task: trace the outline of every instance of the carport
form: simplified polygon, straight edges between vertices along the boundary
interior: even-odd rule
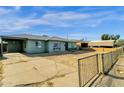
[[[26,45],[26,38],[13,37],[5,36],[1,36],[1,41],[0,46],[1,52],[0,50],[1,54],[0,52],[1,56],[3,56],[3,53],[8,52],[24,52],[24,48]],[[6,42],[6,44],[3,43]]]

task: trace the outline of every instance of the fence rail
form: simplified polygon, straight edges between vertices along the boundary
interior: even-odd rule
[[[111,52],[106,53],[98,54],[93,55],[79,59],[78,60],[78,64],[79,80],[79,85],[80,87],[84,86],[91,80],[93,80],[91,79],[97,75],[97,74],[102,73],[107,73],[112,67],[116,62],[118,60],[118,56],[123,52],[123,48],[120,48],[116,50]],[[100,55],[102,56],[99,56]]]

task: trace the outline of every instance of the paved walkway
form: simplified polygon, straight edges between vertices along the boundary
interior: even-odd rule
[[[97,85],[94,86],[99,87],[124,87],[124,54],[119,56],[119,60],[117,62],[113,67],[109,73],[101,78],[99,81],[98,83],[97,81]]]

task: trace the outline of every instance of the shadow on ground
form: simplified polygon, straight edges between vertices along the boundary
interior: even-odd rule
[[[64,52],[60,52],[50,53],[46,53],[40,54],[42,53],[38,54],[29,54],[23,53],[23,55],[30,57],[40,57],[43,56],[41,57],[48,56],[54,56],[59,55],[72,54],[72,55],[79,54],[83,54],[93,52],[95,52],[95,50],[89,50],[91,51],[85,50],[86,51],[82,50],[84,51],[74,51]]]

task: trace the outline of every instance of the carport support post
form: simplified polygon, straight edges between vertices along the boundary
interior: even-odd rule
[[[0,36],[1,40],[1,52],[0,56],[3,57],[3,41],[1,37]]]

